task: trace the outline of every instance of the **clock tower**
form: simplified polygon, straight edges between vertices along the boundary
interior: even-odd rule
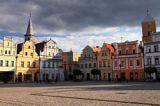
[[[143,43],[146,43],[151,41],[151,33],[157,32],[156,31],[156,23],[154,18],[149,14],[149,10],[147,10],[147,14],[145,18],[144,19],[141,24],[142,24],[142,39]]]

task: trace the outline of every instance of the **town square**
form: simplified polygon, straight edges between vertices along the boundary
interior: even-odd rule
[[[111,82],[101,81],[95,82],[97,81],[81,82],[72,82],[68,81],[70,82],[63,82],[48,84],[44,83],[39,84],[31,83],[14,84],[0,85],[0,106],[160,106],[160,83],[156,82]]]
[[[160,106],[160,23],[160,11],[159,0],[146,1],[144,0],[121,0],[117,1],[109,0],[11,0],[1,0],[0,3],[0,82],[0,106]]]

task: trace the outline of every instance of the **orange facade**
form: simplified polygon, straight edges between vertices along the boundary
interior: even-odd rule
[[[116,54],[112,57],[113,59],[113,76],[115,80],[119,80],[117,79],[124,80],[142,80],[144,79],[144,75],[143,58],[143,49],[142,45],[137,42],[139,41],[129,41],[131,42],[125,41],[127,42],[119,43],[114,44],[114,46],[116,50]]]
[[[101,72],[101,80],[111,80],[112,78],[112,59],[111,58],[115,51],[112,45],[110,44],[104,43],[102,47],[100,52],[98,53],[97,62],[97,66],[98,68]]]

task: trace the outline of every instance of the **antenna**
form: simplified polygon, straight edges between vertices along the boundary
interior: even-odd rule
[[[147,7],[147,15],[149,15],[149,9]]]
[[[123,37],[121,36],[120,38],[122,43]]]

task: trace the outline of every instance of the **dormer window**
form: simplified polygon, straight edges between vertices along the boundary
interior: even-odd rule
[[[28,46],[28,49],[30,49],[30,46]]]

